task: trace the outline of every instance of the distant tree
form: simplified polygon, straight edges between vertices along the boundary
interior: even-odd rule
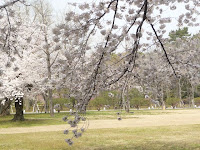
[[[47,1],[43,0],[37,0],[33,5],[34,9],[35,21],[40,24],[41,24],[40,30],[41,30],[40,38],[41,38],[42,45],[39,49],[41,52],[41,56],[45,58],[46,60],[46,69],[45,80],[47,81],[45,84],[45,85],[49,84],[47,82],[49,82],[53,83],[54,85],[58,82],[56,81],[55,83],[55,67],[56,69],[55,65],[57,60],[59,56],[59,52],[61,48],[62,47],[58,44],[59,40],[57,37],[53,36],[51,29],[53,29],[51,27],[53,23],[52,16],[52,11],[51,6]],[[48,106],[47,100],[49,101],[50,115],[53,116],[54,116],[53,105],[53,99],[52,95],[53,95],[52,87],[48,87],[47,89],[46,87],[46,94],[43,94],[44,100],[45,98],[45,112]],[[55,30],[52,32],[56,32]]]
[[[179,38],[183,39],[185,37],[189,37],[191,34],[188,33],[188,27],[185,27],[182,29],[179,28],[178,30],[174,31],[172,31],[169,33],[170,41],[176,41],[177,38]]]

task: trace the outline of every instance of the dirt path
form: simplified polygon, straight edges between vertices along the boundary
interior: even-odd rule
[[[196,110],[177,110],[175,114],[171,114],[153,115],[135,115],[133,119],[122,119],[121,121],[115,120],[91,120],[90,123],[89,129],[113,128],[137,127],[157,126],[177,125],[179,125],[200,124],[200,109]],[[43,126],[29,127],[1,128],[0,130],[0,134],[11,134],[22,133],[41,132],[60,131],[64,130],[69,126],[67,125],[50,125],[48,126]]]

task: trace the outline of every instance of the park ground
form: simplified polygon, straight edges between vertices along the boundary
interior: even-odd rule
[[[175,150],[200,150],[200,109],[184,109],[180,110],[134,110],[134,113],[127,113],[123,112],[121,121],[117,121],[116,111],[87,112],[86,116],[89,118],[90,125],[88,130],[84,133],[82,137],[74,140],[73,146],[69,146],[63,141],[71,135],[64,135],[63,130],[68,128],[68,125],[62,121],[62,117],[66,115],[66,113],[55,114],[54,118],[49,117],[49,114],[29,114],[25,115],[26,121],[24,122],[11,122],[12,116],[0,117],[0,150],[73,150],[126,150],[151,150],[155,149],[164,150],[168,149]]]

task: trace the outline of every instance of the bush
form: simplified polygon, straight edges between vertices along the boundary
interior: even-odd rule
[[[187,105],[191,102],[188,102],[191,100],[187,99],[182,99],[182,100],[184,104],[185,105]]]
[[[107,102],[105,98],[101,96],[97,96],[95,99],[91,100],[90,105],[90,106],[95,107],[96,107],[96,109],[100,110],[100,108],[107,104]]]
[[[195,105],[200,106],[200,97],[195,97],[197,98],[194,98]]]
[[[130,106],[132,106],[138,109],[142,106],[149,106],[149,101],[147,100],[145,100],[144,95],[142,92],[138,91],[138,89],[134,88],[130,90],[129,93],[128,97],[130,100]]]
[[[170,97],[166,99],[166,103],[171,106],[174,108],[172,109],[174,109],[176,105],[180,102],[180,99],[178,98]]]
[[[97,97],[90,101],[90,107],[95,107],[99,110],[100,108],[105,106],[106,105],[112,106],[114,109],[115,105],[117,105],[119,101],[119,98],[116,96],[118,95],[117,91],[102,91]],[[111,93],[113,94],[110,94]],[[113,96],[110,96],[111,95]]]
[[[54,99],[53,100],[53,105],[59,104],[60,105],[60,109],[62,110],[64,106],[64,104],[70,104],[73,108],[74,106],[76,103],[76,102],[75,98],[65,99],[67,98],[56,98]]]

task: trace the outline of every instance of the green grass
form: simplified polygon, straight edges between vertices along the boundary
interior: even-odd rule
[[[39,126],[54,125],[64,124],[66,123],[62,121],[62,119],[64,116],[70,114],[68,113],[55,113],[54,117],[51,117],[50,114],[25,114],[24,116],[26,120],[22,122],[19,121],[15,122],[11,121],[13,117],[13,115],[5,116],[1,116],[0,119],[0,128],[19,127]],[[96,120],[113,119],[117,119],[117,115],[115,114],[119,111],[115,110],[110,110],[112,111],[88,111],[86,112],[86,116],[91,120]],[[132,118],[136,118],[135,115],[158,115],[160,114],[175,113],[170,110],[164,110],[166,111],[160,110],[136,110],[132,111],[132,110],[129,112],[135,112],[133,113],[127,113],[124,111],[123,110],[122,115],[123,119]]]
[[[5,150],[71,150],[118,150],[152,150],[156,149],[163,150],[200,150],[200,125],[186,125],[184,126],[171,126],[157,127],[135,128],[131,128],[109,129],[95,129],[89,130],[83,134],[81,138],[74,140],[74,145],[70,147],[65,143],[64,139],[68,137],[61,132],[45,132],[33,133],[4,135],[0,135],[0,149]]]

